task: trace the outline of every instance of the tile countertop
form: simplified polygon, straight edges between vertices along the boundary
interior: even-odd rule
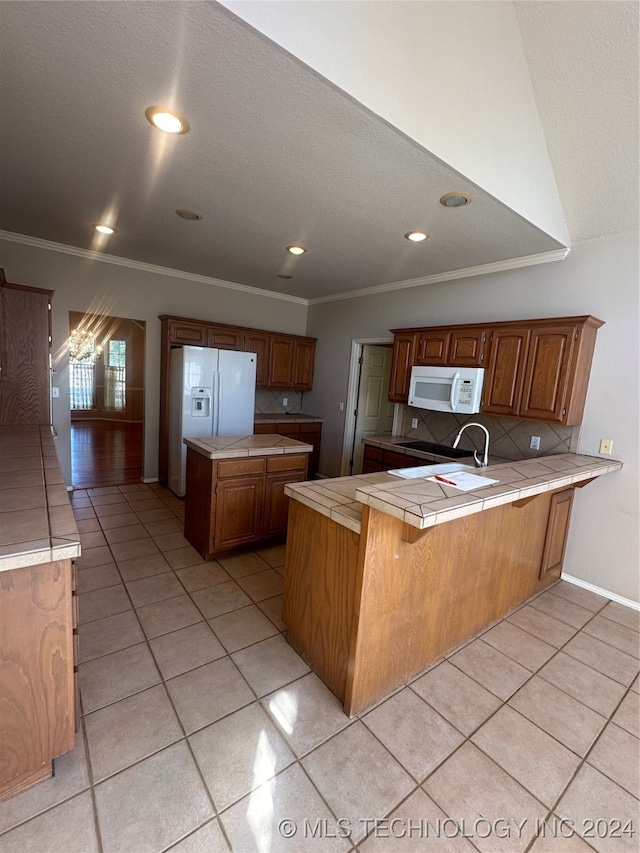
[[[300,413],[273,413],[271,414],[256,414],[254,417],[254,422],[260,424],[269,423],[292,422],[322,422],[323,418],[311,415]]]
[[[65,559],[74,559],[80,555],[79,535],[56,454],[55,443],[48,425],[21,425],[17,426],[0,426],[0,572]]]
[[[622,462],[571,453],[566,453],[529,460],[505,462],[474,470],[476,474],[498,480],[495,484],[466,492],[422,478],[408,480],[399,478],[384,472],[285,485],[285,494],[360,534],[363,505],[368,505],[406,522],[412,526],[421,529],[552,490],[558,489],[622,469]]]
[[[188,447],[212,460],[258,456],[301,453],[310,453],[314,450],[311,445],[299,441],[275,434],[259,435],[188,437],[182,439]]]

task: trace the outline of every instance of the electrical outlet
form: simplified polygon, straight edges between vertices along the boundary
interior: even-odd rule
[[[412,429],[416,429],[418,426],[418,418],[412,418],[411,423],[411,427]]]
[[[340,402],[339,405],[339,411],[342,412],[344,411],[344,402]]]
[[[612,453],[613,441],[609,439],[602,439],[600,443],[599,453],[605,455],[611,455]]]
[[[530,438],[530,449],[537,450],[541,449],[540,448],[540,437],[538,436],[533,436],[533,434]]]
[[[52,397],[55,398],[59,398],[59,387],[57,387],[53,386],[51,390],[52,390]]]
[[[287,397],[283,397],[282,400],[282,404],[285,408],[288,404],[288,399]]]

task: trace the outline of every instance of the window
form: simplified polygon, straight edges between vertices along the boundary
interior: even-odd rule
[[[107,410],[123,412],[126,408],[126,340],[110,340],[108,343],[104,371],[104,408]]]
[[[76,349],[72,348],[69,362],[70,402],[71,411],[91,410],[96,408],[95,391],[95,363],[97,355],[95,349],[95,340],[84,339],[82,348]],[[72,354],[77,351],[76,357]]]

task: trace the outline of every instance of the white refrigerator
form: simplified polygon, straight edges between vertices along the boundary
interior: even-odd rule
[[[198,437],[216,435],[249,435],[253,434],[256,376],[256,354],[250,353],[192,346],[171,349],[170,377],[169,472],[168,485],[177,496],[185,495],[186,475],[186,447],[183,442],[183,437]]]

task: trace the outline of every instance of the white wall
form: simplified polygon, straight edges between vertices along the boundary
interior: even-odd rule
[[[221,0],[227,8],[465,176],[567,246],[569,238],[533,92],[513,4],[499,0],[446,0],[356,2],[324,0],[304,2]]]
[[[295,334],[305,334],[307,307],[302,301],[294,302],[264,295],[256,291],[248,292],[112,264],[0,239],[0,265],[9,282],[56,290],[53,300],[53,352],[57,373],[53,381],[60,389],[60,398],[53,401],[53,420],[58,434],[57,450],[67,484],[71,484],[69,390],[68,385],[68,357],[65,345],[69,334],[69,311],[91,311],[146,321],[145,376],[144,477],[157,477],[158,469],[159,380],[160,376],[160,322],[157,315],[170,314]]]
[[[639,600],[639,493],[640,472],[639,389],[640,384],[638,239],[636,233],[579,243],[564,261],[537,267],[309,306],[308,334],[318,337],[314,391],[305,396],[305,410],[325,416],[320,471],[331,476],[339,475],[344,419],[338,404],[346,399],[351,339],[383,337],[389,329],[425,325],[591,314],[606,322],[598,333],[579,451],[597,456],[601,437],[614,439],[614,457],[624,462],[623,471],[600,478],[576,493],[564,571],[630,599]]]

